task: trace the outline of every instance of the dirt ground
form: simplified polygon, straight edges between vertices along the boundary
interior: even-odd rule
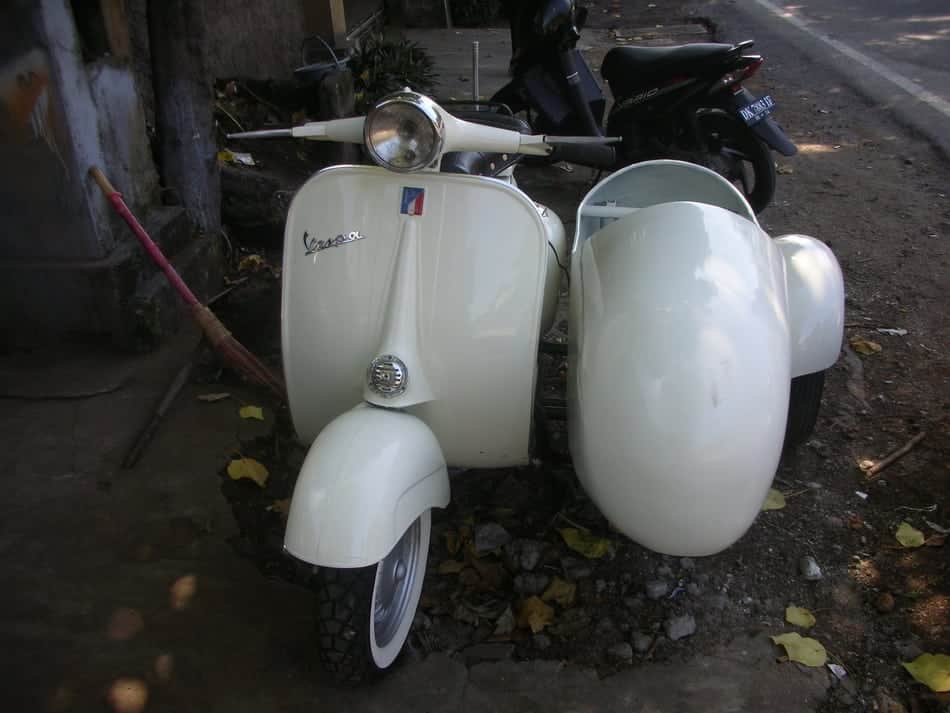
[[[410,644],[419,650],[455,653],[469,660],[502,658],[566,660],[595,667],[603,674],[650,661],[683,661],[735,638],[761,631],[773,634],[796,629],[784,622],[786,605],[808,607],[819,622],[809,631],[848,672],[842,681],[829,673],[832,688],[824,711],[865,710],[899,700],[908,710],[937,711],[949,702],[914,683],[899,664],[921,653],[950,651],[950,559],[940,531],[950,526],[950,392],[947,387],[950,332],[945,296],[950,235],[950,166],[931,147],[891,121],[887,111],[864,100],[813,61],[760,33],[755,36],[768,61],[749,88],[771,93],[780,106],[777,117],[801,149],[796,158],[778,158],[779,186],[774,204],[760,218],[772,236],[795,232],[819,236],[833,248],[846,275],[847,341],[838,363],[829,372],[820,418],[813,439],[784,457],[774,485],[788,499],[785,509],[765,511],[741,541],[721,554],[693,561],[656,556],[615,533],[575,486],[568,464],[546,463],[534,469],[457,474],[453,480],[453,505],[438,517],[423,606]],[[592,28],[613,29],[705,18],[721,40],[742,40],[754,32],[735,11],[718,4],[642,9],[619,3],[599,3],[591,9]],[[524,190],[568,219],[591,178],[587,171],[526,167],[518,176]],[[560,530],[582,528],[610,544],[607,554],[589,560],[570,550]],[[546,593],[552,623],[534,635],[517,621],[532,596]],[[486,529],[501,526],[512,543],[481,556],[468,549]],[[921,435],[908,454],[871,478],[861,470]],[[923,531],[926,545],[910,549],[899,546],[894,533],[903,521]],[[803,557],[813,557],[822,572],[818,581],[808,581],[800,571]],[[688,628],[692,617],[696,633],[676,640],[675,622]],[[555,580],[568,582],[574,590],[557,601]],[[525,570],[522,548],[537,552],[538,562]]]

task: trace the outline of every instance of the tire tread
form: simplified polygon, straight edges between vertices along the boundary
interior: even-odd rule
[[[369,616],[377,566],[373,565],[368,567],[351,569],[324,568],[318,573],[315,584],[316,596],[316,623],[319,654],[322,665],[338,682],[350,684],[360,683],[378,673],[369,648]]]

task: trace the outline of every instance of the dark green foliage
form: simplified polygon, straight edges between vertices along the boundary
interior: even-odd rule
[[[431,93],[437,75],[433,70],[434,63],[428,52],[417,43],[402,37],[388,40],[381,35],[373,35],[365,40],[351,58],[350,65],[354,75],[356,107],[358,113],[363,113],[382,97],[406,87],[424,93]]]
[[[500,0],[451,0],[450,5],[452,16],[452,20],[455,25],[466,27],[474,27],[488,25],[497,19],[500,14]]]

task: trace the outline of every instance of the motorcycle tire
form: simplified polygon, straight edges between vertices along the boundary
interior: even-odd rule
[[[774,195],[776,184],[776,171],[770,148],[763,142],[743,123],[734,117],[720,110],[704,111],[697,115],[697,123],[707,150],[706,158],[708,166],[734,184],[742,191],[756,215],[768,206]]]
[[[339,682],[353,684],[372,678],[391,665],[400,653],[408,637],[421,595],[431,532],[431,514],[426,510],[406,531],[385,559],[374,565],[353,569],[321,568],[316,577],[317,634],[319,657],[324,668]]]
[[[792,378],[791,383],[790,397],[784,444],[785,449],[793,448],[803,443],[810,437],[814,430],[820,408],[825,378],[825,370]]]

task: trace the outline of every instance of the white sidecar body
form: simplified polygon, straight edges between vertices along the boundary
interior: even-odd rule
[[[569,373],[569,429],[571,453],[583,487],[612,523],[632,539],[655,551],[677,555],[707,555],[728,547],[746,531],[761,508],[781,456],[792,377],[828,369],[838,358],[843,330],[843,283],[840,268],[827,246],[810,236],[768,237],[739,191],[718,175],[701,167],[672,160],[637,164],[611,175],[588,194],[578,210],[571,266]]]

